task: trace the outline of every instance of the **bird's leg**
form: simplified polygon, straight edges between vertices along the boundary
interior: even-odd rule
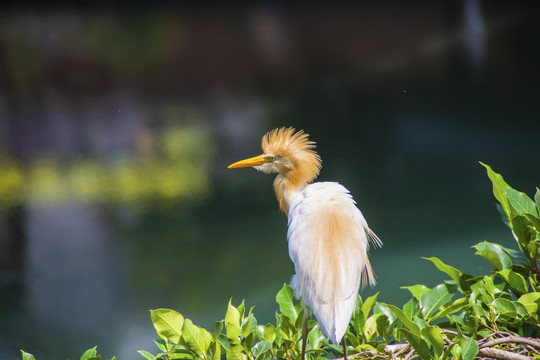
[[[346,335],[344,335],[342,339],[343,351],[344,356],[344,360],[347,360],[347,356],[346,339]]]
[[[304,306],[303,326],[302,341],[302,347],[301,360],[305,360],[305,355],[307,339],[308,331],[307,324],[308,316],[308,312],[309,310],[307,306]]]

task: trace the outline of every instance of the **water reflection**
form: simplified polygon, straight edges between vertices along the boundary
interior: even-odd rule
[[[381,300],[399,304],[408,296],[396,288],[421,282],[431,285],[442,278],[419,256],[437,256],[468,273],[487,271],[466,248],[480,241],[499,241],[512,248],[512,239],[499,221],[487,179],[476,161],[487,161],[515,187],[530,194],[538,183],[540,167],[534,166],[538,129],[538,79],[534,70],[539,58],[527,42],[536,27],[528,9],[515,5],[514,21],[501,31],[492,25],[506,16],[506,10],[478,1],[443,1],[426,4],[350,4],[316,5],[306,8],[272,5],[263,6],[155,9],[125,13],[114,8],[27,10],[9,9],[0,18],[0,359],[19,358],[20,347],[42,358],[77,358],[82,350],[99,344],[105,357],[133,358],[137,349],[154,350],[148,308],[171,307],[204,326],[223,316],[229,298],[255,305],[260,324],[273,319],[275,293],[294,271],[286,249],[286,218],[279,212],[271,187],[272,179],[250,170],[230,174],[225,167],[234,160],[260,152],[260,137],[269,129],[285,124],[305,129],[317,143],[324,162],[320,180],[338,180],[350,189],[385,246],[372,254],[379,285],[365,294],[380,291]],[[477,66],[484,76],[475,79],[468,70]]]
[[[468,49],[468,55],[471,66],[476,72],[480,71],[484,60],[485,52],[484,40],[485,32],[479,0],[466,0],[464,6],[464,19],[465,37]]]
[[[92,333],[98,328],[107,328],[111,333],[115,333],[131,303],[126,291],[127,286],[125,254],[111,240],[108,227],[97,209],[82,203],[44,204],[31,204],[27,210],[27,228],[28,240],[27,265],[25,275],[28,286],[25,298],[25,307],[32,326],[32,331],[41,331],[53,335],[53,340],[63,334],[69,334],[67,340],[81,346],[86,343],[81,337]],[[93,341],[108,342],[106,332],[95,337]]]

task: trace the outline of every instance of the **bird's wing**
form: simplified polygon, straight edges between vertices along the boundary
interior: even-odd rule
[[[373,273],[367,255],[370,230],[365,219],[346,188],[337,183],[323,182],[309,185],[293,199],[290,205],[288,231],[289,253],[295,267],[296,273],[291,283],[296,293],[314,312],[321,325],[323,332],[331,338],[335,337],[336,325],[346,330],[362,279],[374,283]]]

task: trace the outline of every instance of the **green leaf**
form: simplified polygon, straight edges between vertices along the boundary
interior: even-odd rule
[[[187,346],[192,350],[198,354],[206,355],[208,349],[213,340],[213,339],[209,332],[204,329],[194,325],[191,320],[185,318],[184,324],[182,330],[182,338]]]
[[[466,338],[462,347],[461,351],[462,359],[465,360],[474,360],[479,351],[478,345],[477,344],[475,340],[471,338]]]
[[[296,322],[298,316],[298,312],[294,304],[294,296],[293,289],[289,285],[285,284],[276,296],[276,300],[280,308],[280,312],[284,315],[290,319],[293,324]]]
[[[455,268],[442,262],[441,260],[435,257],[431,257],[429,258],[423,257],[423,259],[431,261],[439,270],[447,274],[457,283],[459,283],[460,277],[462,276],[462,272]]]
[[[528,292],[527,285],[525,278],[520,274],[515,272],[510,269],[505,269],[500,271],[496,272],[496,275],[503,280],[512,288],[522,295]]]
[[[499,212],[501,220],[506,226],[511,227],[509,223],[508,215],[506,213],[501,204],[496,204],[497,211]]]
[[[252,351],[253,345],[255,341],[255,334],[256,333],[252,332],[242,339],[241,343],[244,349],[246,354],[250,354]]]
[[[212,333],[213,338],[217,340],[223,333],[222,333],[224,326],[224,320],[219,320],[221,321],[216,321],[214,326],[214,330],[213,335]]]
[[[311,344],[311,349],[316,349],[321,348],[323,341],[326,341],[326,339],[321,333],[318,325],[317,325],[312,328],[312,329],[308,334],[308,344]],[[309,322],[308,324],[308,329],[309,327]]]
[[[238,340],[241,334],[240,313],[238,309],[232,305],[230,299],[228,306],[224,321],[225,321],[225,326],[227,337],[231,340]]]
[[[357,335],[349,331],[347,331],[345,335],[346,339],[346,343],[348,347],[349,346],[355,347],[360,346],[361,342],[360,339],[363,339],[364,337],[360,335],[361,336],[355,336]],[[313,349],[313,346],[310,347]],[[362,332],[359,333],[362,334]]]
[[[491,167],[481,162],[479,163],[484,166],[487,170],[488,175],[492,182],[493,188],[493,193],[496,198],[501,204],[505,213],[509,218],[511,213],[509,202],[506,195],[506,189],[511,188],[504,180],[502,176],[491,169]]]
[[[184,321],[184,319],[182,315],[175,311],[170,309],[158,309],[156,310],[150,310],[151,319],[156,330],[159,336],[170,341],[175,344],[179,343],[182,332],[182,328]]]
[[[428,321],[429,317],[441,308],[442,306],[451,301],[454,294],[449,292],[448,285],[444,284],[440,284],[435,287],[429,291],[424,293],[421,297],[419,304],[423,317]]]
[[[272,348],[272,343],[269,341],[261,341],[254,345],[253,348],[252,353],[254,358],[256,359],[260,356],[265,353]]]
[[[211,351],[211,359],[214,360],[220,360],[221,358],[221,347],[219,342],[217,341],[216,341],[212,343],[210,347]]]
[[[222,332],[224,320],[220,320],[222,321],[217,322],[216,321],[216,326],[212,335],[214,341],[219,343],[222,347],[226,349],[229,346],[230,342],[227,336],[227,335]],[[218,326],[217,324],[219,323],[222,325]],[[238,340],[235,341],[238,342]]]
[[[415,335],[419,337],[421,334],[420,328],[410,319],[407,316],[402,310],[393,305],[387,304],[385,304],[386,307],[391,310],[394,315],[400,320],[402,324],[406,327]]]
[[[421,284],[417,284],[417,285],[408,286],[400,287],[400,289],[405,289],[409,291],[413,296],[415,299],[419,301],[423,293],[424,293],[430,290],[430,288],[426,286]]]
[[[246,359],[246,355],[242,353],[243,347],[239,344],[232,344],[227,348],[226,352],[226,356],[227,360],[242,360]]]
[[[296,329],[294,328],[294,324],[291,323],[290,319],[285,316],[281,314],[279,314],[279,318],[278,322],[279,326],[278,325],[276,336],[281,338],[284,340],[294,340],[296,333]]]
[[[245,304],[243,299],[242,302],[237,308],[238,311],[240,315],[240,319],[242,320],[244,316],[245,312]]]
[[[365,316],[362,308],[364,304],[363,303],[362,307],[357,306],[354,310],[351,319],[350,323],[356,335],[357,334],[362,334],[363,330],[365,324],[366,316]],[[368,312],[369,314],[369,309]]]
[[[376,324],[377,332],[381,337],[385,337],[385,335],[387,331],[389,326],[389,322],[388,317],[383,314],[378,314],[381,315],[376,318]]]
[[[443,354],[442,359],[452,359],[452,354],[454,354],[455,349],[454,349],[457,344],[456,343],[452,343],[445,347]],[[456,358],[455,356],[454,358]]]
[[[526,317],[530,314],[525,305],[517,301],[512,301],[512,302],[516,309],[517,313],[518,316],[522,318],[522,317]]]
[[[161,354],[157,354],[156,356],[158,360],[181,359],[191,359],[203,357],[192,350],[183,345],[179,345],[174,349],[172,351]]]
[[[491,304],[491,306],[495,308],[498,313],[504,315],[513,317],[517,316],[517,311],[516,307],[511,300],[510,300],[503,298],[498,298],[493,300]]]
[[[218,338],[215,339],[216,342],[220,342],[219,343],[223,348],[227,349],[230,345],[230,344],[229,340],[225,334],[220,334]],[[238,342],[237,340],[236,343]]]
[[[364,335],[368,341],[371,341],[372,337],[377,334],[377,321],[378,317],[384,316],[384,314],[378,313],[374,314],[368,318],[365,322],[363,331]]]
[[[428,326],[428,322],[427,322],[423,319],[420,317],[416,316],[412,319],[416,325],[421,329],[422,329],[427,326]]]
[[[490,297],[495,298],[495,286],[493,281],[493,277],[489,276],[484,276],[482,281],[483,281],[485,285],[485,289],[487,293],[488,293]]]
[[[294,325],[294,326],[296,329],[301,331],[301,330],[303,327],[304,313],[306,310],[306,308],[304,308],[299,311],[298,316]],[[298,312],[298,309],[297,310]]]
[[[452,357],[449,358],[453,359],[463,360],[462,354],[462,350],[461,346],[457,343],[451,344],[453,347],[450,348],[451,350]]]
[[[154,360],[156,359],[154,355],[147,351],[143,350],[139,350],[138,353],[142,355],[145,359],[150,360]]]
[[[88,349],[84,352],[80,359],[81,360],[88,360],[91,358],[96,357],[97,353],[97,346],[94,347],[89,349]]]
[[[469,302],[467,298],[463,297],[456,300],[452,303],[441,307],[440,311],[436,314],[429,320],[434,321],[437,319],[448,316],[449,315],[457,312],[461,310],[465,307],[469,305]]]
[[[154,341],[159,350],[160,350],[163,352],[167,352],[169,351],[168,346],[168,342],[162,338],[158,338],[160,339],[154,339]]]
[[[379,292],[377,292],[377,293],[367,298],[363,303],[361,308],[365,318],[367,318],[371,310],[376,302]]]
[[[431,326],[427,325],[422,330],[422,335],[430,342],[433,347],[435,355],[440,358],[443,353],[444,349],[445,342],[441,335],[441,329],[437,326]]]
[[[534,231],[539,232],[540,232],[540,217],[529,214],[524,214],[525,217],[529,223],[529,227],[533,228]]]
[[[489,317],[489,313],[478,303],[474,302],[476,303],[471,303],[471,307],[476,317],[480,318],[480,320],[484,319]]]
[[[387,305],[383,303],[377,302],[374,306],[373,310],[373,314],[382,313],[388,318],[390,324],[393,325],[398,319],[396,315],[393,312]]]
[[[483,241],[473,246],[471,246],[477,250],[475,255],[479,255],[483,257],[491,263],[497,270],[510,269],[512,266],[512,260],[509,254],[506,249],[498,244]]]
[[[399,330],[407,340],[409,343],[420,357],[422,359],[431,359],[431,356],[428,345],[426,343],[420,336],[412,332],[405,329],[399,329]]]
[[[243,323],[241,327],[242,327],[242,333],[245,338],[257,328],[257,321],[253,314],[253,306],[249,311],[248,316],[245,318]]]
[[[407,316],[408,318],[412,319],[413,317],[416,313],[418,309],[418,301],[416,298],[412,298],[403,305],[403,311]]]
[[[522,295],[517,301],[525,306],[526,309],[529,314],[536,314],[540,309],[540,292],[533,292]]]
[[[516,215],[510,219],[511,228],[518,242],[523,249],[527,249],[530,241],[534,240],[536,236],[536,232],[531,229],[530,225],[531,225],[529,221],[526,216],[522,215]]]
[[[534,196],[536,207],[540,215],[540,189],[538,188],[536,188],[535,198]]]
[[[471,285],[471,289],[470,302],[474,302],[478,299],[485,303],[491,303],[493,300],[493,298],[487,290],[486,292],[486,286],[483,279],[480,280]]]
[[[464,291],[469,291],[469,285],[467,280],[473,277],[467,274],[464,274],[459,270],[451,266],[444,263],[439,259],[435,257],[430,258],[422,258],[430,261],[441,271],[445,273],[451,277],[460,287]]]
[[[276,337],[276,330],[273,324],[272,324],[269,323],[264,326],[263,333],[264,339],[273,343]]]
[[[535,216],[539,216],[534,202],[524,193],[518,191],[511,188],[506,189],[506,194],[510,205],[517,214],[530,214]]]
[[[28,353],[23,350],[21,350],[22,356],[22,360],[35,360],[35,358],[32,354]]]
[[[533,259],[537,258],[540,254],[538,251],[538,250],[540,247],[540,243],[534,242],[536,241],[532,241],[528,244],[527,248],[530,258],[534,258]]]

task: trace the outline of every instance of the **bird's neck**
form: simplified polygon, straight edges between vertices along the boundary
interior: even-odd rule
[[[289,205],[292,198],[307,185],[310,180],[302,179],[298,179],[298,177],[290,176],[290,174],[288,173],[283,174],[279,173],[276,177],[274,181],[274,187],[275,193],[281,209],[288,216]]]

